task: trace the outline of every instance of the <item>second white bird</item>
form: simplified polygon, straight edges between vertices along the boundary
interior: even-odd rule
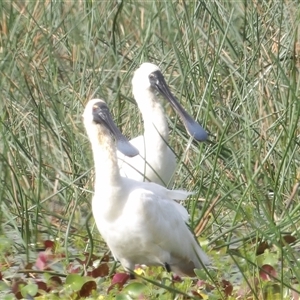
[[[162,106],[156,94],[158,92],[168,100],[171,105],[179,115],[186,128],[187,132],[198,141],[206,141],[208,136],[207,133],[182,107],[170,91],[158,66],[151,63],[143,63],[135,72],[132,81],[133,94],[135,99],[142,114],[144,125],[144,134],[135,138],[130,141],[139,151],[140,155],[130,158],[118,153],[120,170],[123,176],[140,181],[151,181],[166,186],[171,186],[173,181],[173,177],[176,167],[176,158],[173,152],[168,145],[169,137],[169,130],[167,120]]]

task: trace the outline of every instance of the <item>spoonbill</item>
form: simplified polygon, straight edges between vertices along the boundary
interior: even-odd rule
[[[158,66],[151,63],[143,63],[135,72],[132,81],[133,95],[142,114],[144,125],[144,134],[135,138],[129,142],[139,150],[140,155],[133,157],[127,157],[118,152],[120,170],[123,176],[140,181],[151,181],[166,186],[170,186],[173,182],[172,178],[176,168],[176,159],[175,155],[168,145],[169,135],[169,130],[167,120],[162,106],[156,94],[158,92],[167,99],[173,108],[179,115],[188,133],[198,141],[203,141],[207,140],[208,136],[207,132],[187,113],[172,94]]]
[[[181,276],[195,276],[194,268],[200,268],[209,263],[209,259],[198,243],[195,237],[186,224],[188,218],[188,214],[185,208],[172,199],[183,200],[191,193],[180,190],[170,190],[157,184],[149,182],[140,182],[120,175],[117,158],[116,148],[125,155],[132,157],[139,153],[124,137],[113,122],[108,107],[102,99],[93,99],[88,102],[83,114],[86,131],[91,143],[95,167],[95,178],[94,195],[92,201],[92,209],[94,218],[99,231],[112,253],[115,259],[120,261],[126,271],[132,272],[136,264],[163,266],[168,272],[172,271]]]

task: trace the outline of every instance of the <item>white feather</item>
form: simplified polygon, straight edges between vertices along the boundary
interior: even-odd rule
[[[92,201],[92,210],[98,229],[116,259],[118,259],[126,270],[133,270],[135,265],[139,264],[168,266],[179,275],[188,276],[194,276],[193,268],[201,268],[203,264],[209,264],[209,259],[197,242],[194,236],[187,226],[188,214],[185,208],[173,200],[184,200],[191,193],[180,190],[169,190],[155,183],[141,182],[120,176],[117,160],[115,144],[108,129],[104,126],[93,121],[92,110],[102,100],[94,99],[87,104],[84,114],[84,122],[92,147],[96,173],[95,184],[95,191]]]
[[[198,139],[204,140],[207,138],[207,134],[203,128],[187,114],[168,89],[158,66],[151,63],[143,63],[135,72],[132,81],[133,94],[142,115],[144,123],[144,134],[135,138],[130,141],[139,151],[140,155],[135,157],[130,158],[118,153],[120,170],[122,176],[141,181],[151,181],[166,186],[172,186],[174,179],[173,177],[176,169],[176,158],[173,152],[168,145],[169,139],[169,130],[167,121],[164,110],[157,96],[157,88],[161,92],[179,114],[181,119],[185,125],[189,134],[197,136]],[[151,83],[150,78],[158,74],[159,77]]]

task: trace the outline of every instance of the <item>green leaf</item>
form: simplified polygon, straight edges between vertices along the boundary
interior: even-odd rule
[[[10,291],[11,289],[5,282],[0,280],[0,291],[2,292],[6,291]]]
[[[8,295],[3,296],[3,298],[1,299],[6,300],[15,300],[15,296],[12,294]]]
[[[24,298],[26,298],[29,296],[27,295],[34,296],[36,295],[38,291],[38,287],[37,285],[33,283],[34,284],[29,284],[21,288],[21,293]]]
[[[70,286],[73,291],[78,291],[82,288],[83,284],[87,281],[83,277],[77,274],[71,274],[67,276],[66,280],[66,284]]]
[[[128,295],[123,293],[119,293],[121,294],[116,295],[115,300],[134,300]]]
[[[133,282],[126,286],[123,290],[125,292],[130,296],[133,298],[137,298],[138,297],[145,292],[147,288],[146,285],[143,284],[138,282]]]
[[[205,271],[206,270],[200,269],[195,269],[195,271],[194,269],[195,273],[199,279],[206,280],[208,277]]]

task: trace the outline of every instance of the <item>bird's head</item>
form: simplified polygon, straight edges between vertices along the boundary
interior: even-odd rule
[[[115,124],[113,120],[107,105],[104,100],[100,99],[91,99],[87,104],[84,111],[83,115],[85,127],[88,134],[92,143],[97,141],[101,143],[101,136],[105,135],[114,137],[116,141],[118,150],[127,156],[131,157],[136,156],[139,152],[134,146],[130,144],[126,137],[123,135]]]

